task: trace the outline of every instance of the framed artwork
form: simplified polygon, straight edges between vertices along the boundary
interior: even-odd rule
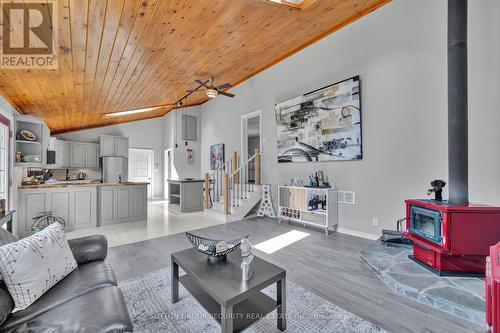
[[[210,166],[211,170],[215,170],[219,169],[224,165],[225,159],[225,148],[224,144],[218,144],[210,146]]]
[[[278,159],[278,163],[319,161],[360,160],[362,156],[362,130],[360,84],[359,75],[345,80],[288,100],[275,105]]]

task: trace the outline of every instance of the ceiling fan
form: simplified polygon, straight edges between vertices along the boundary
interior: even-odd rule
[[[234,94],[228,93],[221,90],[226,89],[232,87],[232,85],[228,83],[223,84],[218,86],[214,86],[214,80],[216,80],[212,77],[207,80],[208,81],[203,81],[198,79],[194,81],[200,85],[195,89],[186,90],[188,91],[186,92],[193,93],[197,91],[204,91],[206,94],[208,98],[212,99],[216,97],[220,94],[231,98],[235,96]],[[203,87],[206,89],[202,90],[199,89]]]

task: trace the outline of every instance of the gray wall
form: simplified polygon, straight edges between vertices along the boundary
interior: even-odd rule
[[[339,207],[340,228],[362,233],[379,234],[382,228],[393,228],[396,220],[404,215],[404,199],[424,197],[430,181],[434,179],[447,179],[447,109],[446,0],[397,0],[391,3],[281,62],[231,90],[237,96],[232,99],[220,97],[202,105],[202,173],[209,169],[208,152],[211,144],[224,142],[227,152],[240,149],[240,116],[261,108],[263,117],[263,179],[265,183],[281,184],[296,176],[305,179],[308,173],[323,169],[330,178],[334,178],[339,189],[356,191],[356,205],[343,205]],[[364,157],[362,161],[277,164],[274,104],[355,75],[361,76]],[[470,1],[469,53],[470,57],[470,200],[500,205],[500,154],[498,150],[500,139],[498,106],[500,102],[500,42],[497,36],[500,27],[495,13],[500,12],[500,1],[494,0]],[[372,218],[378,218],[379,226],[373,225]]]
[[[172,160],[173,164],[172,169],[172,179],[177,177],[181,178],[188,177],[199,178],[201,174],[201,160],[202,156],[200,153],[201,133],[200,106],[193,107],[189,107],[186,112],[184,108],[178,110],[177,112],[173,111],[169,112],[163,119],[163,141],[165,149],[172,148]],[[182,115],[185,114],[196,117],[197,119],[197,137],[196,141],[188,141],[187,147],[182,139]],[[188,154],[187,150],[188,148],[193,150],[193,156],[191,160],[188,160],[187,156]],[[174,148],[177,141],[178,147]],[[177,117],[177,125],[175,122]],[[176,132],[176,125],[178,129]]]
[[[65,133],[57,136],[62,137],[69,141],[84,142],[98,142],[98,135],[114,135],[128,137],[130,148],[143,148],[154,149],[154,163],[158,167],[154,175],[154,197],[163,197],[163,162],[164,158],[163,153],[163,123],[161,118],[150,119],[99,128]]]

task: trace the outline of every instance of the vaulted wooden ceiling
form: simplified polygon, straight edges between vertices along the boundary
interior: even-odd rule
[[[316,0],[304,9],[297,9],[261,0],[58,0],[59,32],[59,70],[0,70],[0,91],[21,113],[42,117],[54,133],[101,126],[160,116],[171,110],[172,106],[158,109],[153,112],[119,117],[102,117],[105,113],[174,103],[189,88],[195,87],[194,79],[216,78],[216,84],[228,82],[235,85],[243,81],[312,43],[385,4],[391,0]],[[204,93],[196,93],[187,101],[191,105],[206,102]]]

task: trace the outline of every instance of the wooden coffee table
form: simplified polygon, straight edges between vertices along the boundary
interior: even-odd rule
[[[281,268],[258,257],[254,257],[255,273],[250,281],[241,281],[241,259],[239,250],[229,254],[226,261],[209,264],[206,256],[198,252],[195,248],[191,248],[171,254],[172,263],[171,298],[172,304],[179,301],[179,281],[199,303],[209,313],[219,322],[223,333],[238,332],[243,330],[276,309],[277,313],[277,328],[283,332],[286,328],[286,271]],[[277,294],[277,301],[265,294],[261,290],[276,282]],[[186,274],[179,276],[179,266]]]

